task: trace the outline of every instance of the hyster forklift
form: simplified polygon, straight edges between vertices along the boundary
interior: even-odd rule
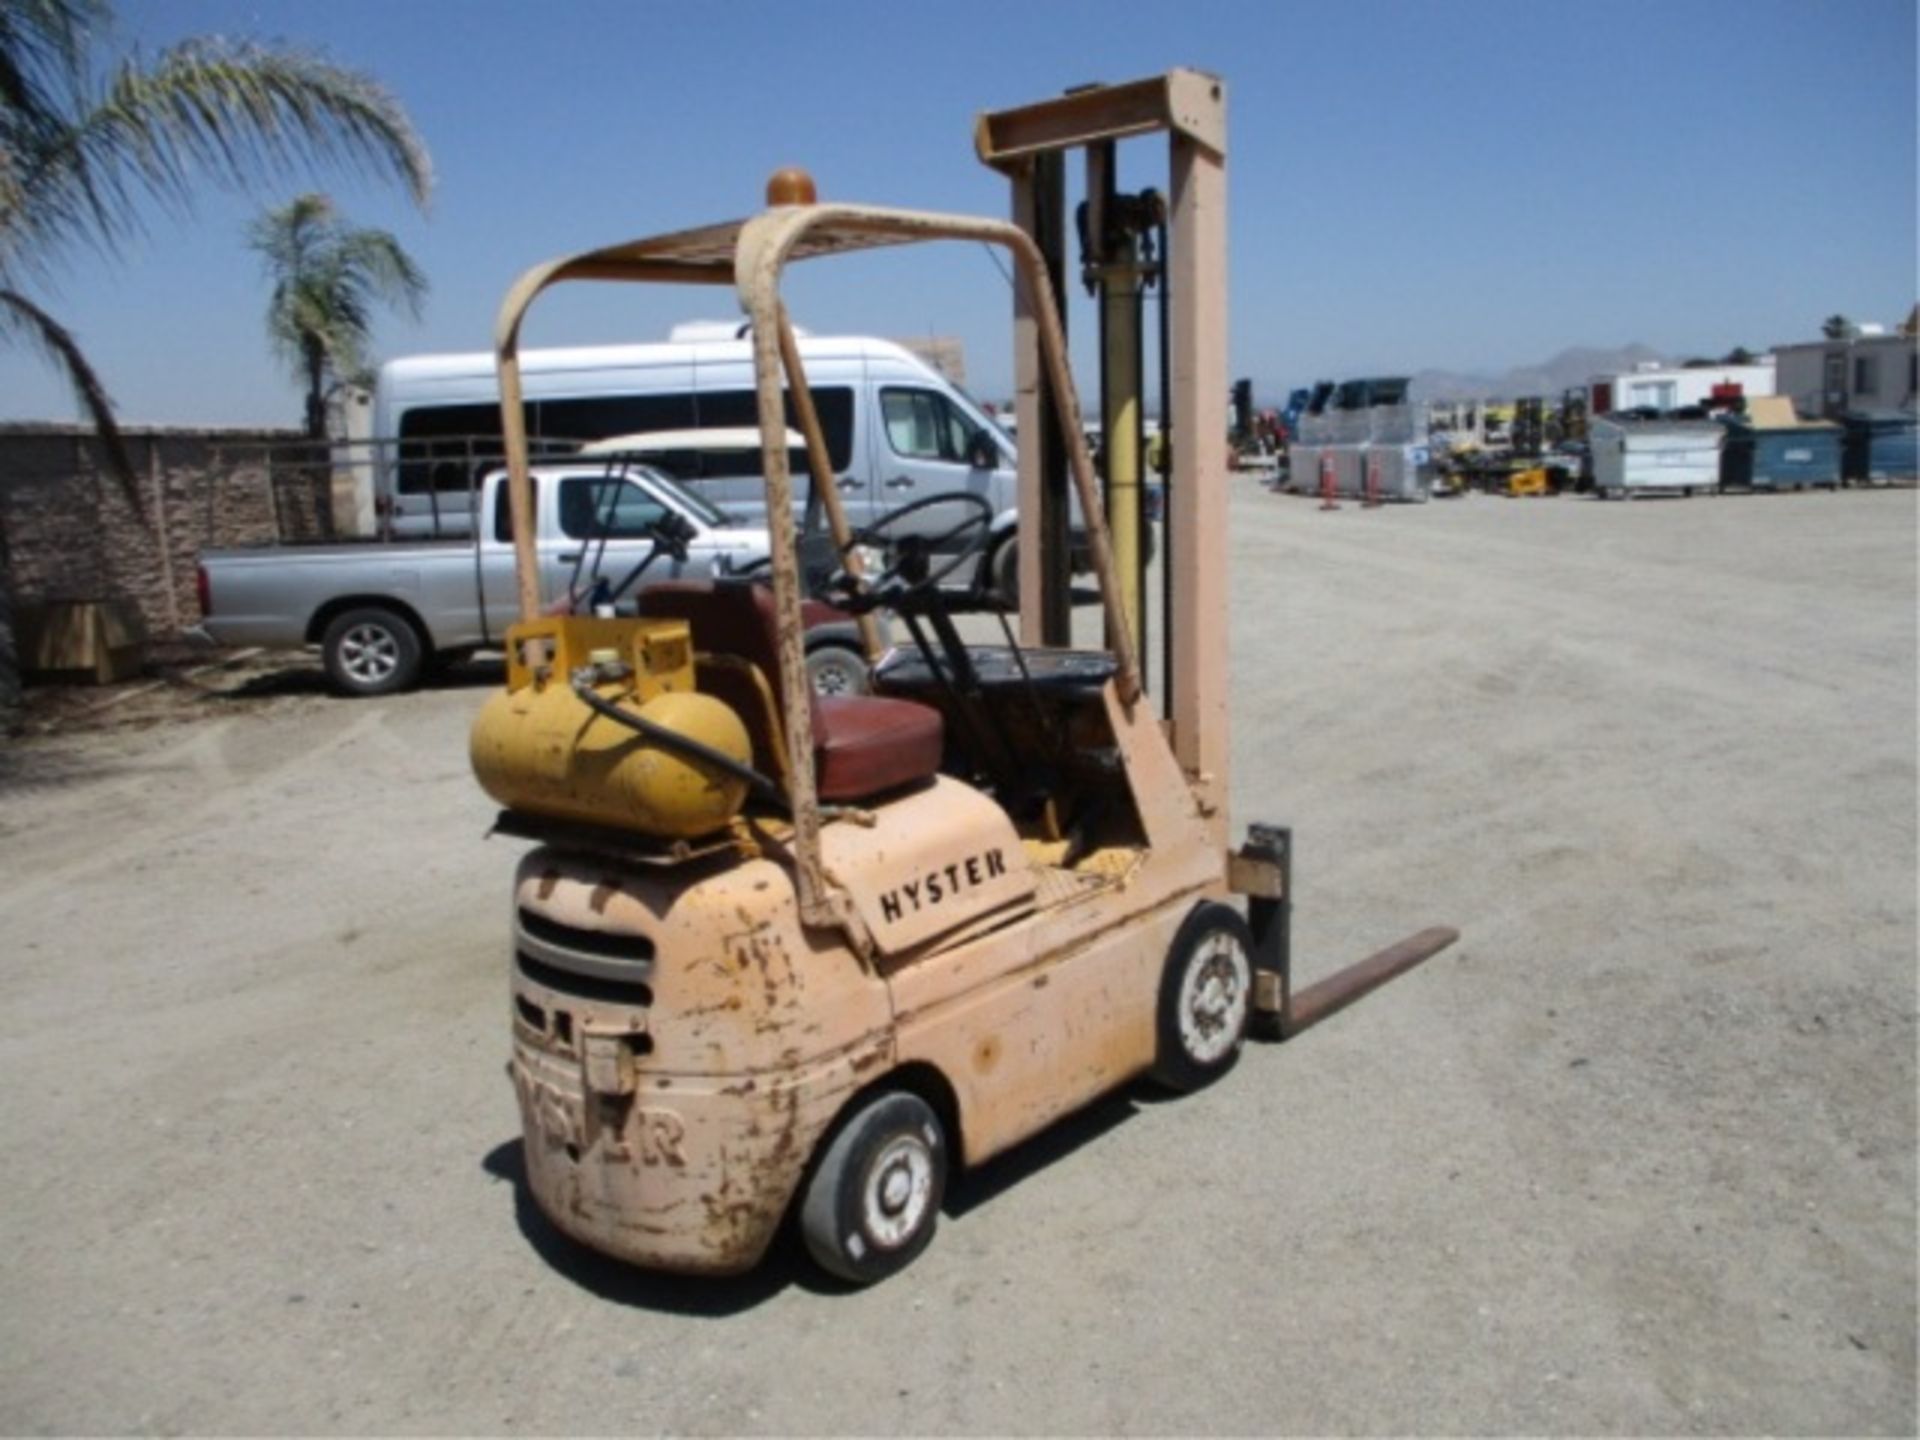
[[[751,1268],[789,1223],[822,1268],[862,1284],[907,1265],[931,1239],[947,1180],[1136,1076],[1193,1090],[1231,1066],[1249,1029],[1287,1037],[1449,944],[1454,933],[1432,929],[1297,994],[1289,971],[1289,833],[1257,825],[1238,852],[1227,848],[1225,480],[1217,422],[1224,390],[1224,104],[1218,80],[1178,71],[984,117],[976,143],[1014,182],[1016,222],[818,201],[801,171],[775,175],[764,211],[744,220],[615,245],[534,268],[511,288],[496,331],[522,620],[508,635],[507,682],[474,723],[471,760],[506,833],[536,841],[513,882],[511,1074],[523,1119],[526,1181],[551,1223],[584,1244],[648,1268],[720,1274]],[[882,654],[871,630],[872,694],[823,698],[807,682],[802,575],[791,525],[788,417],[807,443],[813,475],[833,473],[779,285],[788,264],[935,239],[1001,246],[1014,260],[1023,552],[1018,640],[1002,616],[1003,645],[962,639],[953,602],[991,517],[964,496],[944,521],[922,500],[854,533],[825,484],[842,606],[899,618],[912,642]],[[575,279],[732,285],[750,322],[772,547],[769,582],[643,583],[592,615],[542,615],[517,340],[528,305],[550,285]],[[1157,130],[1171,135],[1172,434],[1166,716],[1141,683],[1140,610],[1130,613],[1085,446],[1046,243],[1063,244],[1042,181],[1066,150]],[[1064,562],[1072,492],[1095,564],[1107,644],[1078,650],[1065,643]]]

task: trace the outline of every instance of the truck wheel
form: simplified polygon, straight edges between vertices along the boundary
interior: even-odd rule
[[[394,611],[381,607],[362,607],[343,612],[328,625],[321,641],[326,672],[338,692],[355,698],[392,694],[412,686],[421,672],[424,647],[411,623]]]
[[[806,665],[811,685],[816,694],[826,696],[863,695],[869,691],[868,667],[864,654],[854,648],[838,644],[820,644],[806,653]]]
[[[828,1145],[805,1192],[800,1218],[802,1238],[813,1260],[829,1273],[857,1284],[872,1284],[904,1268],[924,1250],[933,1237],[947,1177],[947,1144],[938,1116],[924,1100],[905,1091],[890,1091],[869,1099],[843,1123]]]
[[[1011,611],[1017,611],[1019,607],[1019,568],[1016,538],[1009,536],[999,542],[989,556],[987,573],[992,597],[998,604]]]
[[[1150,1073],[1157,1082],[1176,1092],[1194,1091],[1225,1073],[1236,1060],[1247,1030],[1252,998],[1252,935],[1238,911],[1220,902],[1203,902],[1190,913],[1175,936],[1165,964],[1158,1003],[1156,1059]]]

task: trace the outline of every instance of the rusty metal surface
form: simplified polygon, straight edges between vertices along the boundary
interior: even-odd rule
[[[1101,884],[1042,885],[1047,904],[1016,924],[887,968],[897,1019],[897,1058],[935,1066],[955,1089],[967,1158],[979,1160],[1023,1139],[1057,1117],[1145,1069],[1153,1060],[1153,1026],[1160,972],[1175,931],[1193,902],[1226,895],[1224,855],[1207,844],[1209,829],[1149,708],[1125,705],[1110,682],[1101,698],[1147,842],[1129,855],[1100,851],[1087,859]]]
[[[1286,898],[1283,870],[1280,866],[1270,861],[1233,852],[1227,856],[1228,876],[1228,888],[1234,893],[1260,899],[1277,901]]]
[[[873,810],[871,824],[843,823],[827,826],[821,841],[826,870],[844,889],[884,956],[901,953],[1033,899],[1037,881],[1011,822],[998,804],[966,784],[941,776],[924,789]]]
[[[1334,1014],[1393,979],[1419,965],[1459,939],[1457,930],[1437,926],[1423,930],[1288,997],[1280,1028],[1283,1037],[1293,1036]]]
[[[864,563],[855,545],[835,477],[832,463],[797,342],[785,304],[780,305],[779,336],[781,359],[790,384],[789,392],[806,445],[813,490],[819,496],[839,560],[839,567],[857,581],[864,573]],[[869,663],[879,660],[884,648],[878,622],[872,612],[863,612],[856,618],[863,648]]]
[[[564,1231],[611,1254],[660,1268],[730,1273],[750,1267],[768,1244],[819,1135],[848,1095],[889,1066],[892,1055],[888,987],[840,944],[818,942],[800,923],[791,872],[768,859],[708,868],[701,876],[633,874],[600,862],[539,850],[522,861],[515,887],[516,907],[547,939],[515,962],[512,1078],[522,1111],[529,1182],[542,1209]],[[567,952],[556,933],[578,949],[610,955],[593,977],[549,962]],[[623,964],[634,978],[623,985],[605,980]]]
[[[975,152],[984,163],[1003,170],[1015,169],[1040,153],[1168,130],[1223,154],[1225,142],[1224,102],[1220,80],[1204,72],[1177,67],[1162,74],[1134,81],[1092,86],[1040,102],[978,115],[975,126]]]

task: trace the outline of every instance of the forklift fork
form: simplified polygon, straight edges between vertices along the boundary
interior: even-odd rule
[[[1248,921],[1254,943],[1252,962],[1254,976],[1253,1031],[1264,1039],[1286,1040],[1315,1025],[1453,944],[1459,937],[1456,929],[1429,927],[1296,993],[1291,978],[1292,836],[1290,827],[1254,824],[1230,868],[1230,887],[1248,897]]]

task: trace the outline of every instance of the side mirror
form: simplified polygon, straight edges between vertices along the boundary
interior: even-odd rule
[[[1000,461],[999,449],[989,434],[983,430],[975,430],[968,441],[966,458],[970,468],[991,470],[997,467]]]
[[[697,537],[698,532],[686,518],[673,511],[666,511],[649,526],[649,533],[659,548],[676,560],[684,563],[687,559],[689,542]]]

